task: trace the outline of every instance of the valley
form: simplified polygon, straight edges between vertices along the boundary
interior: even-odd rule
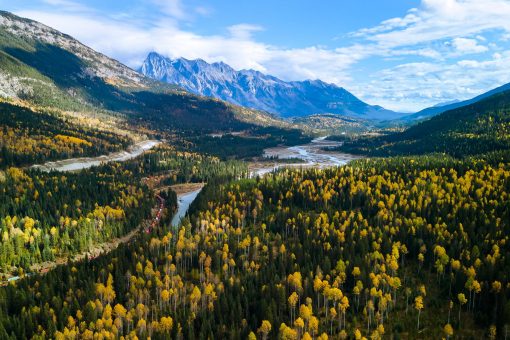
[[[139,156],[144,152],[153,148],[160,144],[162,142],[155,140],[147,140],[145,141],[141,141],[129,146],[127,150],[101,156],[95,157],[84,158],[68,159],[50,162],[38,165],[32,165],[31,168],[49,172],[50,171],[77,171],[113,161],[122,162]]]
[[[128,244],[133,241],[135,237],[139,237],[142,232],[149,232],[148,225],[158,226],[162,216],[157,213],[160,211],[160,201],[156,200],[156,204],[152,210],[151,217],[147,220],[143,221],[139,226],[122,237],[111,239],[106,242],[93,245],[85,251],[77,255],[59,257],[51,261],[47,261],[31,265],[28,271],[22,273],[22,276],[14,276],[8,273],[0,273],[3,280],[0,285],[4,286],[9,283],[36,275],[44,275],[58,266],[67,265],[71,263],[77,263],[91,260],[109,253],[122,245]],[[187,183],[172,186],[172,190],[176,192],[177,200],[171,223],[172,226],[178,227],[181,220],[186,214],[190,206],[201,190],[203,183]],[[59,169],[56,171],[76,171],[82,169],[75,168],[68,170]],[[157,188],[156,192],[161,191],[163,188]],[[170,210],[164,214],[172,214]]]
[[[290,159],[289,163],[276,164],[268,167],[262,163],[259,168],[251,169],[251,176],[263,176],[268,173],[275,171],[282,167],[317,168],[325,168],[333,166],[343,165],[355,158],[345,154],[333,153],[322,150],[325,148],[338,146],[339,142],[327,141],[324,137],[314,139],[311,143],[297,146],[265,149],[263,157],[268,158],[276,157],[280,160]],[[75,172],[93,167],[103,166],[110,162],[123,162],[137,158],[147,151],[156,147],[164,142],[153,140],[147,140],[133,144],[125,151],[120,151],[112,154],[89,158],[69,159],[50,162],[40,165],[33,165],[28,168],[45,172]],[[121,244],[126,244],[145,229],[144,225],[150,222],[144,221],[141,225],[123,236],[110,241],[92,245],[90,249],[76,255],[59,257],[52,261],[47,261],[33,264],[24,275],[28,277],[36,273],[45,274],[59,265],[66,265],[70,262],[80,262],[86,258],[92,259],[116,249]],[[174,227],[179,227],[181,219],[185,217],[191,205],[206,183],[184,183],[172,185],[168,187],[160,187],[156,186],[151,189],[155,192],[163,190],[171,190],[175,192],[177,198],[175,211],[171,220],[170,225]],[[20,276],[14,276],[3,273],[5,278],[11,281],[20,279]],[[302,160],[304,163],[293,163],[292,160]]]
[[[42,23],[0,11],[0,270],[0,339],[251,339],[319,340],[334,339],[507,339],[510,329],[510,91],[505,84],[475,97],[404,114],[364,102],[340,86],[320,80],[284,80],[260,71],[235,69],[224,62],[207,62],[200,59],[170,58],[152,51],[137,71]],[[230,27],[235,44],[257,27]]]
[[[264,149],[262,161],[250,163],[250,168],[251,176],[262,176],[273,171],[283,168],[315,168],[322,169],[330,167],[346,165],[348,162],[360,158],[357,156],[328,150],[341,146],[342,142],[325,140],[328,137],[317,137],[307,144],[288,147],[277,147]]]
[[[278,159],[300,159],[304,161],[304,165],[322,168],[344,165],[358,157],[347,154],[328,150],[339,147],[343,142],[327,140],[327,136],[316,138],[308,144],[288,147],[289,148],[273,148],[265,149],[264,156],[270,158],[275,157]]]

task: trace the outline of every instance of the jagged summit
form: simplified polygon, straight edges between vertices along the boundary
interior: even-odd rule
[[[141,73],[154,79],[181,86],[188,91],[198,94],[217,98],[242,106],[258,109],[277,114],[283,117],[298,117],[312,114],[329,113],[373,119],[390,119],[400,116],[398,113],[365,103],[341,87],[318,80],[295,81],[287,82],[270,75],[254,70],[243,70],[237,71],[223,62],[208,63],[201,59],[189,60],[184,58],[172,59],[163,56],[155,52],[150,52],[140,69]]]

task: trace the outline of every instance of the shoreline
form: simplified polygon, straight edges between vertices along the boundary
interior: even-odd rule
[[[87,157],[73,158],[47,162],[42,164],[38,164],[27,167],[30,169],[39,169],[46,172],[53,171],[60,171],[64,172],[71,171],[76,171],[93,167],[107,162],[118,161],[125,161],[139,156],[145,152],[164,142],[157,140],[145,140],[133,144],[127,148],[127,150],[118,151],[107,155],[103,155],[95,157]]]

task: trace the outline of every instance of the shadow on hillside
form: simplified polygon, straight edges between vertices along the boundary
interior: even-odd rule
[[[222,102],[187,94],[177,93],[144,91],[132,92],[119,88],[107,83],[101,78],[86,74],[87,64],[83,60],[66,50],[50,44],[37,43],[34,51],[28,51],[23,49],[8,47],[2,50],[51,79],[61,89],[78,94],[78,99],[83,96],[88,102],[105,109],[125,113],[137,124],[147,123],[153,128],[161,130],[168,129],[192,129],[202,131],[246,128],[251,125],[238,120],[232,110]]]
[[[59,47],[52,45],[39,43],[35,45],[35,51],[29,51],[17,48],[4,48],[4,51],[51,79],[60,88],[66,90],[72,89],[76,92],[80,93],[90,102],[110,110],[127,110],[132,108],[131,95],[107,83],[102,79],[94,76],[86,75],[87,64],[75,55]]]

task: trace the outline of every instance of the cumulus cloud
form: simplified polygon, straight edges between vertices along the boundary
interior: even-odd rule
[[[410,11],[405,17],[388,20],[373,28],[357,31],[357,35],[384,46],[390,47],[409,46],[450,38],[471,36],[492,29],[503,30],[510,33],[510,0],[422,0],[421,7]]]
[[[505,83],[510,82],[510,74],[507,70],[510,60],[506,46],[502,46],[502,42],[510,36],[510,0],[422,0],[420,7],[410,10],[404,17],[389,19],[374,27],[362,29],[353,33],[352,36],[374,44],[391,55],[418,55],[436,60],[432,61],[416,62],[406,59],[398,66],[383,69],[371,75],[369,83],[353,84],[352,88],[364,99],[393,109],[410,111],[454,99],[467,99]],[[471,54],[477,54],[477,58],[457,60]],[[492,35],[492,42],[488,41],[487,35]],[[489,54],[491,50],[496,53]]]
[[[37,11],[20,11],[16,14],[37,20],[50,25],[59,30],[70,34],[95,49],[122,61],[133,68],[138,68],[149,51],[155,51],[171,58],[183,57],[191,59],[201,58],[209,62],[223,61],[238,69],[254,69],[276,75],[288,80],[313,79],[320,78],[330,82],[343,83],[348,79],[346,69],[364,55],[358,46],[347,49],[330,50],[313,46],[300,49],[285,49],[259,42],[254,39],[253,34],[263,29],[259,25],[241,24],[228,27],[229,35],[200,35],[180,28],[177,22],[162,20],[147,28],[134,25],[124,18],[122,20],[66,13],[53,13]]]
[[[500,53],[496,53],[486,60],[480,61],[469,59],[463,59],[454,63],[420,62],[405,63],[391,68],[384,69],[374,74],[371,81],[361,86],[354,86],[355,90],[368,100],[393,109],[405,111],[412,111],[455,99],[464,100],[471,98],[499,85],[509,82],[508,72],[504,71],[510,63],[510,51]]]
[[[286,80],[321,79],[348,88],[365,100],[394,109],[413,110],[443,100],[459,99],[488,90],[510,80],[507,70],[510,61],[502,45],[505,37],[510,37],[510,0],[422,0],[419,6],[410,10],[403,16],[386,20],[373,27],[364,28],[348,34],[346,39],[335,40],[339,47],[310,46],[301,48],[291,48],[276,46],[259,41],[256,34],[265,28],[253,23],[240,23],[226,27],[226,34],[196,34],[189,24],[193,15],[210,15],[212,9],[203,7],[189,8],[180,0],[138,0],[158,7],[163,15],[146,21],[134,15],[104,15],[74,8],[75,12],[63,11],[24,10],[16,13],[45,23],[74,36],[93,48],[122,61],[136,69],[149,51],[155,51],[172,58],[183,57],[191,59],[201,58],[209,62],[223,61],[238,69],[251,68],[274,75]],[[52,4],[67,3],[70,10],[74,0],[42,0]],[[362,71],[365,63],[380,70],[373,73]],[[489,34],[497,35],[499,39],[488,39]],[[469,54],[477,58],[466,59]],[[384,63],[392,63],[390,68]]]
[[[465,54],[480,53],[488,51],[488,47],[481,45],[479,45],[477,40],[475,39],[463,38],[457,38],[453,39],[452,44],[456,52],[460,54]]]

